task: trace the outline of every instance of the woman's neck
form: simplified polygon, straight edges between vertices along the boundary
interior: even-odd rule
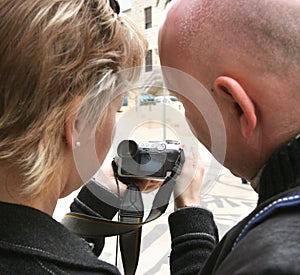
[[[22,194],[21,190],[23,182],[22,178],[16,168],[10,167],[2,162],[0,162],[0,201],[17,204],[25,205],[39,210],[46,213],[51,216],[53,213],[56,206],[57,201],[60,196],[60,187],[59,183],[55,188],[44,188],[38,195],[26,194]]]

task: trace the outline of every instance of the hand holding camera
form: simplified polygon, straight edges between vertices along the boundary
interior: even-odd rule
[[[152,191],[158,188],[162,185],[163,181],[173,168],[183,148],[185,152],[185,162],[182,170],[176,181],[174,192],[174,209],[190,206],[200,206],[200,193],[204,172],[204,168],[201,157],[196,148],[192,147],[184,147],[177,141],[156,141],[142,142],[138,143],[132,140],[122,140],[117,149],[117,155],[115,158],[118,168],[118,176],[121,181],[125,183],[133,183],[139,186],[140,190],[144,192]]]
[[[174,209],[175,211],[180,208],[191,206],[200,206],[200,196],[201,186],[203,181],[204,171],[204,166],[202,161],[201,156],[196,150],[196,148],[192,147],[184,147],[185,155],[185,163],[182,170],[180,175],[177,177],[176,184],[174,190]]]

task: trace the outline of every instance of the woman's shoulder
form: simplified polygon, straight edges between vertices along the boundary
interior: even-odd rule
[[[25,206],[0,202],[0,253],[1,257],[0,270],[1,275],[7,273],[3,272],[7,269],[10,273],[20,271],[30,274],[42,274],[36,272],[41,271],[45,272],[47,270],[52,274],[59,274],[65,271],[72,274],[82,270],[82,274],[95,272],[99,273],[102,272],[106,274],[119,274],[117,268],[105,262],[101,261],[94,255],[86,241],[68,231],[65,227],[48,215],[38,210]]]

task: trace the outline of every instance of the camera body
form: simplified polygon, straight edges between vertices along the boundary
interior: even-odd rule
[[[150,141],[137,143],[133,140],[122,140],[118,146],[117,151],[117,156],[115,157],[115,161],[118,167],[118,175],[122,177],[148,179],[156,179],[163,180],[173,168],[180,154],[181,150],[180,142],[171,140],[159,141]]]

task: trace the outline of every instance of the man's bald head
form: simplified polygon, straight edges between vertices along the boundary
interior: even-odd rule
[[[206,63],[216,59],[223,58],[227,54],[237,59],[241,58],[244,63],[248,57],[248,62],[255,63],[256,66],[276,72],[281,71],[292,65],[299,65],[300,61],[300,6],[299,1],[271,0],[266,1],[248,0],[237,1],[227,0],[194,0],[186,1],[178,0],[173,4],[168,13],[165,23],[161,29],[160,36],[160,50],[162,62],[170,63],[172,61],[167,60],[166,54],[172,47],[175,55],[172,58],[182,57],[187,58],[192,62],[197,62],[199,58]]]

